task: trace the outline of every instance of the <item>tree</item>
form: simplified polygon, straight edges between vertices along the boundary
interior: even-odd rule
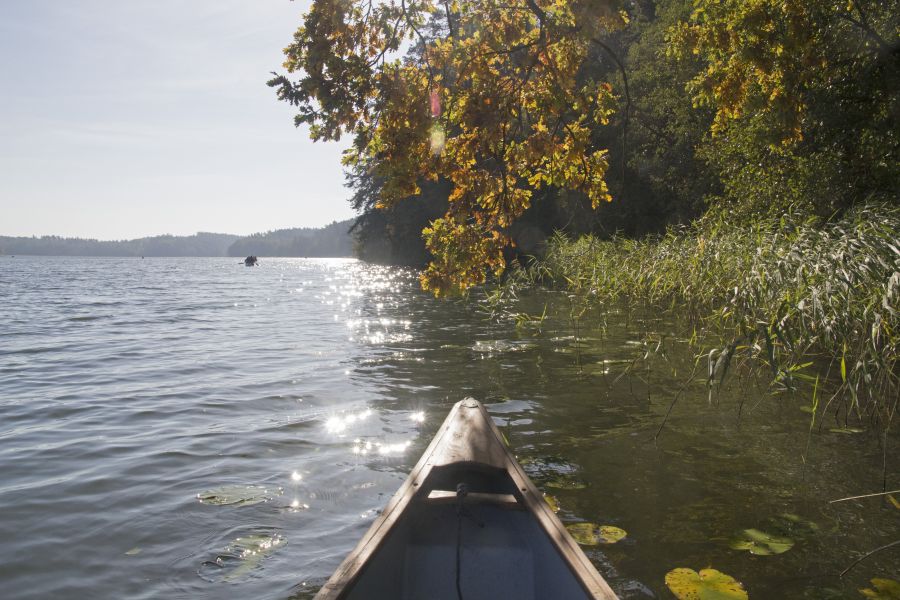
[[[702,63],[688,86],[696,105],[713,109],[712,140],[702,152],[718,169],[729,198],[743,203],[751,213],[783,211],[788,205],[800,205],[825,217],[864,199],[895,201],[900,149],[898,127],[900,76],[900,13],[895,2],[872,2],[859,0],[696,0],[691,17],[670,30],[670,54]]]
[[[628,19],[613,0],[391,0],[316,0],[286,51],[286,71],[300,75],[296,81],[277,74],[270,82],[280,98],[297,107],[296,125],[308,125],[313,140],[333,140],[352,133],[355,141],[344,162],[351,169],[366,168],[379,185],[379,207],[388,208],[420,192],[425,182],[446,182],[450,187],[447,211],[422,232],[433,260],[421,277],[423,286],[440,295],[483,282],[489,273],[500,274],[505,267],[504,250],[511,242],[507,229],[529,208],[536,192],[551,187],[583,193],[593,206],[612,200],[604,178],[608,165],[608,150],[597,145],[592,132],[607,123],[617,104],[611,84],[591,78],[588,68],[592,49],[610,50],[601,37],[623,26]],[[409,49],[400,59],[396,55],[407,45]]]
[[[430,260],[430,255],[425,247],[421,232],[433,221],[445,213],[447,208],[448,186],[444,181],[422,183],[421,191],[414,200],[398,202],[389,207],[376,208],[384,181],[373,175],[367,164],[357,164],[346,173],[347,185],[355,191],[351,199],[352,208],[361,213],[351,231],[355,239],[354,250],[356,256],[369,262],[425,268]]]

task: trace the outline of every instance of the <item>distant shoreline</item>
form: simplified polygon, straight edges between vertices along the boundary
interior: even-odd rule
[[[167,258],[207,258],[230,259],[239,258],[235,256],[181,255],[134,256],[132,255],[72,255],[36,254],[4,254],[0,253],[0,258],[67,258],[112,259],[128,259],[141,260]],[[297,256],[271,255],[256,255],[261,259],[280,259],[289,258],[312,259],[352,259],[357,260],[357,257],[352,255],[319,255],[315,256],[311,255]],[[238,261],[239,264],[243,264],[243,261]]]
[[[319,228],[298,228],[277,230],[245,236],[229,234],[202,232],[189,236],[162,235],[128,240],[107,241],[92,239],[62,237],[54,235],[25,237],[0,236],[0,256],[57,256],[138,258],[143,257],[241,257],[252,255],[267,257],[353,257],[353,241],[349,231],[357,219],[350,219]]]

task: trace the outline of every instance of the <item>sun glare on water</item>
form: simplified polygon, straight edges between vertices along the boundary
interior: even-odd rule
[[[358,413],[352,413],[345,415],[336,415],[328,418],[325,424],[325,428],[329,433],[336,434],[344,432],[350,426],[357,422],[367,419],[372,413],[371,409],[366,409]]]

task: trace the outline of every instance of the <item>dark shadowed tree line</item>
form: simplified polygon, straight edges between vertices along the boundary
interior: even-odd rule
[[[349,231],[355,221],[351,219],[333,223],[322,228],[298,228],[278,230],[250,235],[239,239],[228,247],[228,256],[250,256],[317,257],[345,257],[352,256],[352,242]]]
[[[227,256],[227,248],[240,237],[235,235],[202,232],[191,236],[180,236],[164,235],[128,240],[105,241],[93,239],[72,238],[56,236],[26,237],[0,237],[0,254],[14,255],[135,257],[148,256],[174,257],[179,256]]]
[[[110,241],[52,236],[30,237],[0,237],[0,254],[8,255],[154,257],[200,256],[204,257],[249,256],[320,257],[352,257],[352,239],[349,232],[355,219],[332,223],[324,228],[301,228],[277,230],[243,237],[235,235],[202,232],[191,236],[179,236],[165,235],[129,240]]]

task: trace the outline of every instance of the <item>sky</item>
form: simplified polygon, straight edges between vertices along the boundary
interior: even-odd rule
[[[292,227],[317,226],[352,217],[339,157],[347,143],[312,143],[306,130],[293,128],[293,107],[276,100],[274,91],[265,85],[272,71],[282,71],[282,50],[290,41],[310,1],[253,0],[1,0],[0,5],[0,236],[58,235],[104,239],[124,239],[161,234],[187,235],[202,231],[242,234]]]

